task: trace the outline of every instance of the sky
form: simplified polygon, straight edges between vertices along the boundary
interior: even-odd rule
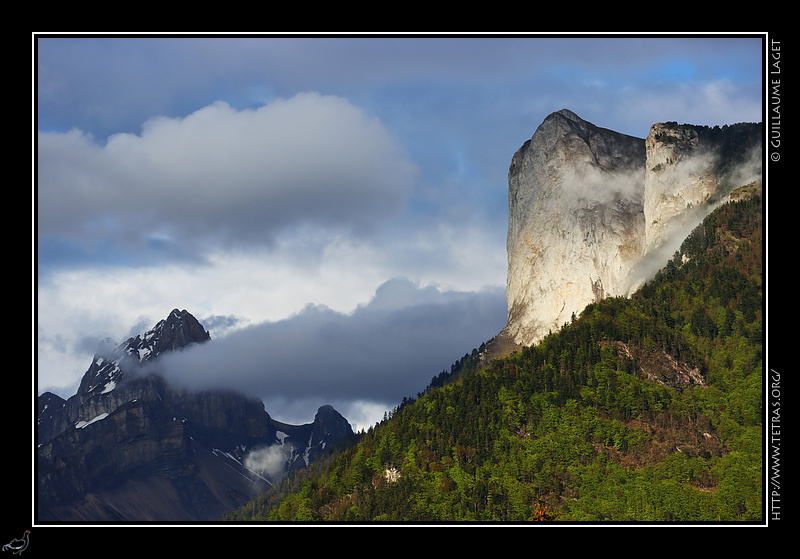
[[[454,36],[92,36],[32,35],[35,135],[33,278],[37,393],[49,390],[65,398],[73,395],[101,339],[120,341],[150,329],[175,308],[188,310],[210,331],[212,342],[169,361],[171,380],[193,387],[222,386],[260,396],[270,416],[292,424],[309,423],[320,405],[331,403],[357,430],[371,426],[405,397],[415,397],[438,373],[505,327],[509,162],[548,114],[566,107],[595,125],[644,138],[652,124],[668,120],[708,126],[763,121],[762,36],[667,36]]]

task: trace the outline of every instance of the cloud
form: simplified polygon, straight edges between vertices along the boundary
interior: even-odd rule
[[[227,388],[258,395],[267,401],[272,395],[288,400],[323,399],[328,402],[357,401],[396,405],[406,396],[414,396],[426,387],[430,379],[463,355],[498,333],[505,326],[506,314],[505,292],[501,288],[476,292],[442,292],[434,287],[421,287],[404,278],[395,278],[381,285],[372,300],[349,313],[340,313],[320,305],[310,305],[295,315],[283,320],[255,325],[232,333],[221,339],[162,357],[154,367],[175,385],[190,389]]]
[[[760,122],[762,118],[762,91],[759,78],[743,84],[727,78],[699,80],[692,82],[659,83],[655,81],[613,91],[611,96],[596,105],[608,120],[615,123],[613,128],[619,131],[645,137],[651,125],[657,122],[672,121],[710,126],[748,122]]]
[[[38,133],[38,234],[45,237],[64,235],[76,242],[91,243],[96,240],[130,245],[156,243],[186,246],[219,241],[223,245],[270,244],[281,232],[305,226],[362,233],[403,208],[412,185],[415,167],[384,125],[341,97],[304,93],[257,108],[239,111],[220,101],[180,118],[157,117],[146,122],[140,135],[125,133],[112,135],[102,147],[83,132]]]
[[[284,449],[279,445],[273,445],[268,447],[260,447],[248,452],[244,459],[244,466],[254,472],[271,480],[279,478],[285,473],[288,458],[284,453]]]
[[[634,203],[641,204],[643,199],[645,172],[644,167],[637,168],[606,171],[588,162],[578,162],[581,163],[559,171],[560,187],[560,192],[568,194],[576,200],[583,200],[585,204],[614,202],[620,199]]]
[[[378,286],[391,277],[402,275],[422,285],[435,284],[443,291],[478,291],[488,285],[502,289],[505,284],[505,227],[489,230],[471,220],[456,225],[435,220],[421,220],[410,230],[400,230],[396,224],[370,240],[320,234],[301,237],[282,237],[270,251],[222,251],[206,254],[204,262],[177,262],[134,266],[109,263],[93,267],[59,268],[40,278],[37,288],[37,354],[39,390],[51,390],[65,397],[71,396],[90,362],[98,341],[109,336],[118,342],[149,329],[176,307],[188,309],[210,330],[215,342],[238,329],[258,323],[279,321],[300,312],[307,304],[323,305],[338,313],[349,314],[372,298]],[[307,408],[313,410],[326,400]]]

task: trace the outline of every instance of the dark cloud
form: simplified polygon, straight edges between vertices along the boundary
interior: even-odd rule
[[[396,405],[405,396],[414,396],[426,387],[430,379],[463,355],[498,333],[506,323],[505,292],[499,289],[481,292],[440,292],[432,287],[420,288],[405,279],[394,279],[383,284],[369,303],[348,314],[339,313],[322,306],[309,306],[294,316],[283,320],[250,327],[174,355],[163,356],[157,367],[174,384],[191,388],[228,388],[267,398],[277,396],[288,401],[321,398],[331,401],[361,401]]]
[[[202,319],[202,322],[205,329],[210,332],[214,332],[217,334],[223,334],[231,330],[241,327],[242,320],[240,317],[227,315],[211,315]]]
[[[744,80],[760,75],[761,58],[760,38],[698,37],[486,37],[368,37],[134,38],[39,38],[37,42],[37,104],[43,129],[79,127],[101,137],[117,132],[138,132],[142,123],[153,115],[182,116],[222,98],[238,107],[251,107],[276,97],[293,95],[296,91],[311,90],[348,96],[392,88],[447,83],[460,84],[464,90],[494,82],[503,89],[522,85],[530,92],[545,96],[555,93],[554,86],[573,85],[562,94],[581,86],[582,79],[600,78],[628,86],[645,82],[662,86],[679,81],[717,80],[722,76]]]
[[[505,84],[524,83],[545,75],[568,79],[576,84],[587,77],[630,83],[643,82],[663,84],[716,79],[725,76],[744,82],[760,72],[762,61],[759,37],[528,37],[379,37],[129,38],[40,38],[37,43],[37,66],[38,106],[52,120],[57,111],[64,115],[57,121],[62,129],[92,123],[90,130],[101,137],[104,119],[131,119],[127,126],[116,126],[108,132],[135,131],[152,115],[182,116],[223,97],[240,107],[258,105],[271,98],[290,95],[303,89],[350,96],[363,91],[425,84],[459,83],[470,88],[494,80]],[[539,82],[538,89],[546,92],[551,84]]]

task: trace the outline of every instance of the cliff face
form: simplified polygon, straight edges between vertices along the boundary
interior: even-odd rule
[[[509,191],[508,270],[507,283],[508,323],[500,337],[516,345],[531,345],[562,326],[589,303],[610,296],[626,296],[666,262],[687,232],[712,210],[711,202],[720,201],[731,189],[760,178],[761,125],[750,124],[711,128],[667,123],[654,124],[645,140],[591,125],[567,109],[549,115],[512,158],[508,174]],[[757,165],[749,167],[754,153]]]
[[[644,209],[646,228],[645,252],[651,254],[659,249],[671,255],[685,235],[686,230],[699,223],[713,208],[713,204],[720,202],[735,188],[762,179],[762,133],[760,125],[743,123],[730,126],[712,128],[667,122],[653,124],[645,141],[647,153],[645,173]]]
[[[531,344],[570,320],[571,315],[592,301],[624,292],[629,270],[642,255],[645,223],[643,209],[645,145],[643,140],[594,126],[566,109],[549,116],[513,157],[509,171],[509,227],[507,243],[509,262],[507,282],[508,324],[505,333],[518,344]]]

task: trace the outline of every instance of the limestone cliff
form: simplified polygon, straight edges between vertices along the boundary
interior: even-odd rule
[[[645,142],[647,153],[644,214],[647,225],[645,247],[649,250],[656,248],[668,239],[672,233],[680,228],[686,218],[687,210],[708,201],[717,189],[717,182],[711,163],[712,152],[701,147],[698,133],[694,128],[663,123],[653,124]]]
[[[572,313],[580,311],[589,302],[624,292],[628,272],[643,252],[644,230],[643,197],[645,146],[643,140],[594,126],[566,109],[547,116],[534,135],[514,154],[509,171],[509,226],[507,243],[509,262],[507,281],[508,323],[505,333],[518,344],[531,344],[570,320]]]
[[[645,252],[651,256],[658,251],[668,257],[672,255],[689,230],[695,226],[735,188],[761,179],[762,142],[760,125],[746,123],[714,128],[667,122],[653,124],[645,141],[647,154],[645,173],[644,210],[646,229]]]
[[[670,257],[684,236],[733,188],[760,178],[761,125],[747,124],[713,128],[672,123],[654,124],[645,140],[595,126],[566,109],[550,114],[512,158],[508,174],[509,204],[507,299],[508,303],[508,324],[499,337],[506,343],[528,345],[538,342],[551,331],[555,331],[592,302],[608,296],[627,296]]]

